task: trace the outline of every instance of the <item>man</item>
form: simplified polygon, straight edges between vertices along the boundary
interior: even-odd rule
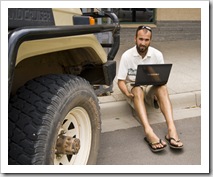
[[[135,46],[124,53],[121,58],[118,74],[117,76],[118,80],[118,85],[123,94],[124,94],[129,98],[133,100],[134,106],[137,113],[141,121],[145,133],[145,137],[144,139],[148,144],[150,148],[153,152],[157,152],[163,150],[166,146],[166,142],[160,139],[154,132],[148,121],[148,119],[144,101],[152,105],[159,106],[165,118],[168,128],[168,132],[165,138],[169,144],[171,148],[180,149],[183,147],[183,143],[180,141],[173,119],[173,112],[172,107],[166,85],[158,86],[150,86],[152,85],[144,86],[131,86],[131,83],[134,83],[138,64],[160,64],[164,63],[164,61],[162,53],[156,49],[150,46],[152,35],[152,31],[150,27],[146,26],[139,26],[136,31],[135,40]]]

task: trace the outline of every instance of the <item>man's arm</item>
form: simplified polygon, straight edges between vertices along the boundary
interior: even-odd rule
[[[128,91],[125,80],[118,80],[118,86],[119,88],[122,92],[124,94],[131,99],[133,99],[134,95]]]

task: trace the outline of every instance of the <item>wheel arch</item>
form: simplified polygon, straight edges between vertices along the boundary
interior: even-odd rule
[[[12,88],[12,94],[16,92],[17,89],[29,80],[42,75],[51,74],[57,74],[66,73],[75,75],[79,75],[86,68],[93,68],[93,73],[97,73],[101,74],[102,70],[101,66],[107,61],[107,57],[105,52],[101,46],[97,41],[94,35],[83,35],[79,36],[75,36],[69,37],[48,39],[42,40],[27,41],[22,44],[19,49],[14,72],[14,78]],[[86,78],[88,81],[93,82],[93,74],[88,78]],[[85,77],[82,75],[83,79]]]
[[[103,59],[102,62],[103,63],[108,60],[112,60],[117,51],[119,43],[119,34],[116,35],[117,42],[114,43],[115,47],[111,47],[115,50],[110,51],[106,58],[106,54],[102,55],[105,52],[101,45],[94,36],[94,33],[97,33],[111,31],[118,28],[117,24],[113,24],[111,25],[93,25],[89,26],[85,25],[65,26],[45,27],[28,27],[18,28],[14,30],[9,32],[8,37],[8,93],[8,97],[10,97],[14,77],[14,73],[15,67],[20,61],[17,55],[21,55],[20,46],[25,43],[38,41],[40,40],[45,41],[51,41],[55,39],[64,40],[65,38],[74,39],[80,36],[80,37],[89,35],[93,37],[93,44],[95,44],[97,53]],[[66,50],[64,47],[65,46],[64,41],[61,43],[55,41],[46,46],[44,42],[40,43],[40,46],[37,46],[39,48],[45,48],[48,46],[56,45],[61,47],[62,49],[58,49],[57,51]],[[87,41],[87,45],[92,48],[91,42],[90,42],[84,38],[79,42]],[[74,44],[79,44],[69,40],[65,40],[69,45]],[[25,59],[31,56],[23,56],[20,58]],[[32,46],[29,50],[34,50],[35,46]],[[66,48],[70,50],[70,47]],[[27,50],[24,50],[24,54]],[[49,53],[46,51],[45,49],[45,53]],[[35,56],[36,54],[31,55]],[[51,52],[55,51],[57,50],[54,50]],[[119,33],[119,29],[118,32]]]

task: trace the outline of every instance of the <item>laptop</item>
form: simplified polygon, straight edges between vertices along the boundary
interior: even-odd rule
[[[142,65],[138,65],[136,77],[135,83],[133,84],[132,85],[132,86],[147,85],[153,85],[157,86],[166,84],[168,80],[172,66],[172,64],[146,64]]]

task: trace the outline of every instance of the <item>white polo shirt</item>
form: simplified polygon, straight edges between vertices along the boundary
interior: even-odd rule
[[[147,54],[144,58],[137,52],[136,46],[133,47],[129,49],[125,52],[123,54],[120,61],[117,77],[118,80],[126,80],[126,82],[134,82],[135,80],[137,70],[137,66],[140,64],[162,64],[164,63],[164,59],[162,53],[158,50],[150,46],[149,46]]]

